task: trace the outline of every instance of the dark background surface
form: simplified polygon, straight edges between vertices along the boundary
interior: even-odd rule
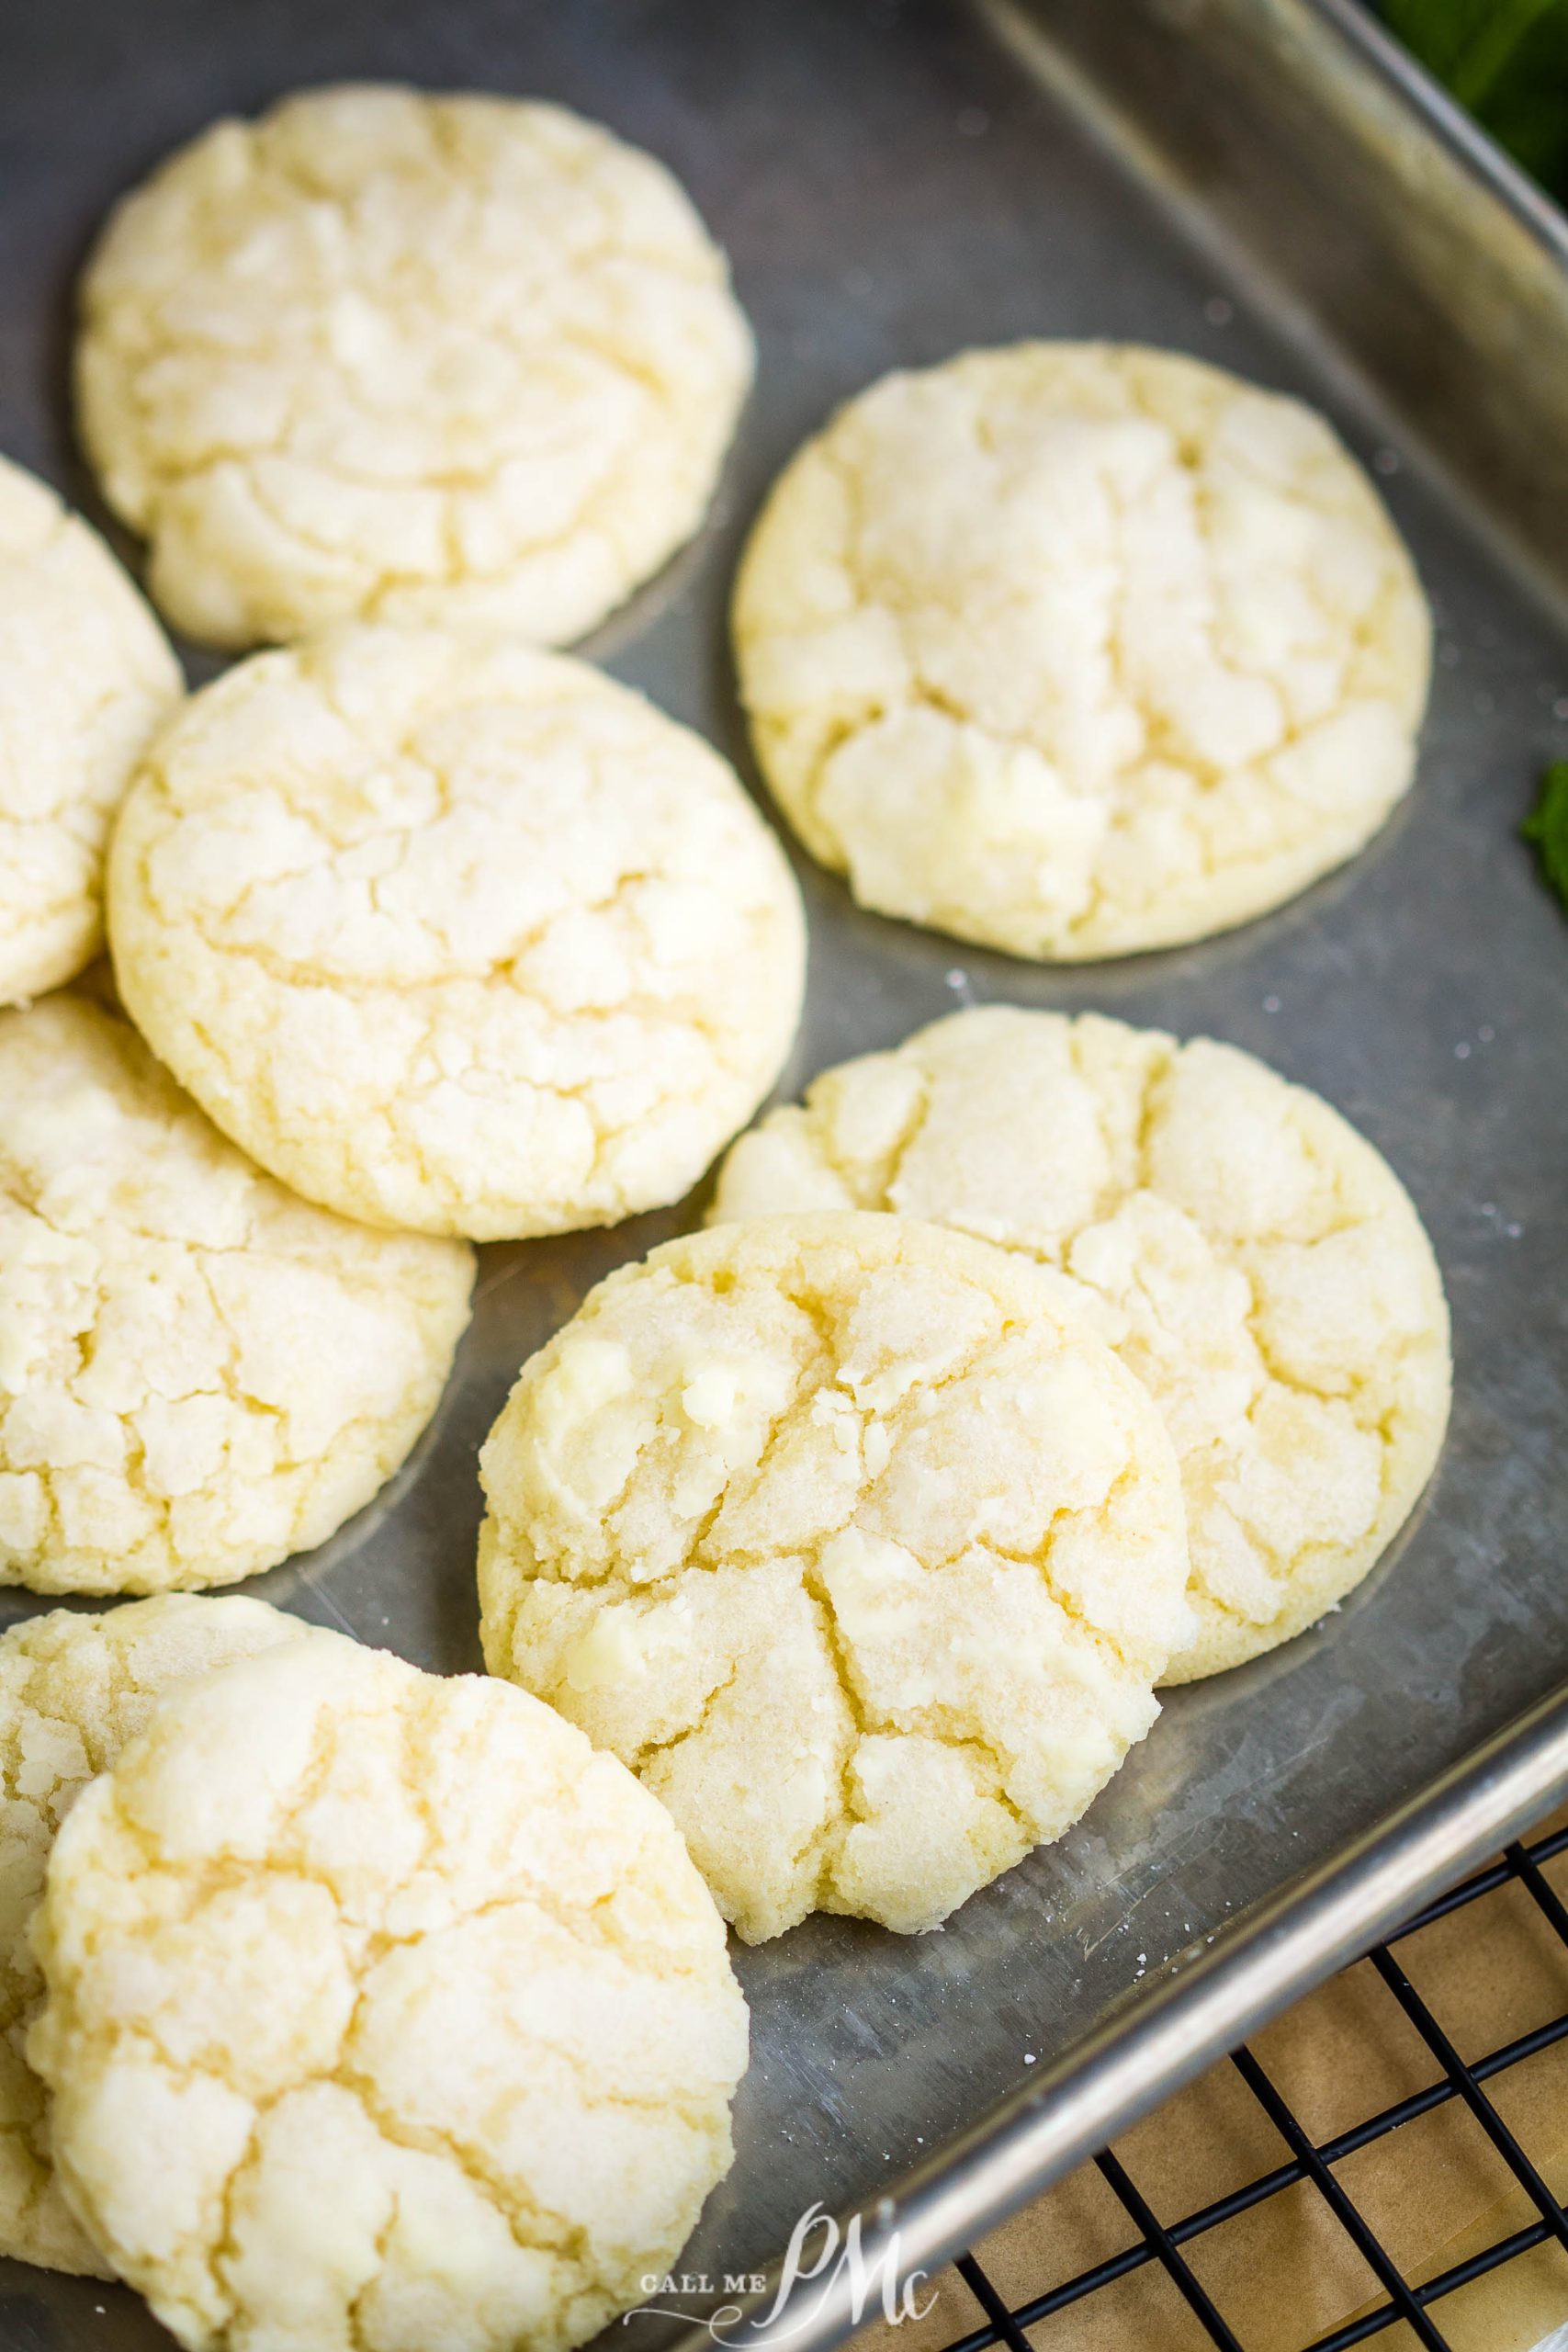
[[[739,1961],[754,2011],[754,2064],[737,2106],[738,2168],[710,2203],[687,2267],[751,2268],[778,2249],[803,2208],[874,2194],[1236,1911],[1326,1854],[1568,1669],[1568,928],[1515,835],[1544,760],[1568,751],[1568,647],[1420,471],[1396,422],[1347,396],[1332,347],[1256,286],[1193,255],[1161,207],[957,0],[750,0],[739,9],[680,0],[60,0],[0,14],[0,448],[45,473],[102,521],[73,446],[62,383],[71,282],[106,206],[163,153],[225,109],[249,110],[297,84],[367,74],[553,96],[600,118],[673,166],[728,248],[760,343],[760,376],[716,511],[698,541],[585,649],[728,751],[752,783],[725,650],[724,609],[739,541],[771,475],[832,404],[887,368],[1030,334],[1136,338],[1181,347],[1324,402],[1379,476],[1433,595],[1439,633],[1434,698],[1416,792],[1382,837],[1347,871],[1243,932],[1171,954],[1061,972],[1019,964],[857,912],[837,882],[803,866],[814,944],[809,1012],[783,1089],[970,999],[1081,1009],[1229,1038],[1326,1093],[1392,1158],[1428,1220],[1454,1306],[1459,1395],[1444,1465],[1413,1531],[1345,1610],[1270,1659],[1173,1695],[1160,1724],[1080,1826],[919,1940],[822,1918]],[[479,1307],[442,1413],[405,1474],[332,1544],[251,1589],[443,1670],[477,1666],[474,1453],[519,1365],[602,1273],[692,1219],[692,1205],[612,1232],[484,1252]],[[21,2352],[149,2346],[164,2339],[128,2293],[0,2264],[0,2342]]]

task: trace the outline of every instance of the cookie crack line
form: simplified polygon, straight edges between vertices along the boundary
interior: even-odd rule
[[[1145,1383],[1172,1428],[1188,1498],[1198,1644],[1173,1658],[1168,1679],[1192,1679],[1273,1645],[1332,1607],[1367,1573],[1413,1507],[1440,1449],[1449,1403],[1448,1321],[1439,1272],[1415,1208],[1391,1169],[1335,1109],[1234,1047],[1135,1030],[1097,1014],[1070,1017],[994,1004],[953,1013],[893,1048],[819,1074],[802,1105],[769,1113],[722,1167],[710,1220],[793,1213],[824,1174],[868,1212],[916,1212],[986,1238],[1066,1280],[1136,1377]]]
[[[769,1419],[755,1460],[742,1467],[752,1486],[761,1486],[777,1463],[778,1451],[798,1429],[818,1396],[830,1394],[856,1416],[863,1445],[866,1427],[902,1415],[901,1404],[880,1417],[874,1408],[859,1406],[840,1373],[831,1371],[838,1334],[835,1324],[819,1302],[781,1285],[780,1295],[814,1324],[820,1359],[802,1367],[799,1385]],[[713,1574],[734,1560],[755,1566],[811,1554],[853,1525],[866,1491],[863,1482],[840,1519],[817,1530],[808,1543],[791,1536],[771,1546],[728,1536],[719,1550],[713,1549],[716,1524],[729,1502],[731,1479],[728,1476],[716,1497],[686,1532],[683,1557],[659,1575],[639,1574],[637,1591],[660,1595],[694,1573]],[[596,1505],[596,1517],[608,1522],[623,1509],[640,1461],[649,1448],[682,1431],[683,1420],[661,1409],[657,1426],[629,1467],[617,1495]],[[589,1573],[580,1553],[569,1544],[560,1556],[573,1565],[560,1569],[553,1560],[536,1559],[534,1572],[541,1580],[592,1589],[615,1575],[613,1566],[601,1576]],[[920,1396],[937,1397],[969,1380],[993,1343],[981,1341],[962,1360],[921,1383]],[[970,1547],[967,1538],[953,1552],[932,1556],[932,1566],[952,1566]],[[491,1508],[499,1530],[516,1538],[519,1529]],[[678,1281],[700,1288],[700,1277],[672,1269]],[[1000,1338],[1018,1327],[1004,1323]]]
[[[182,919],[218,963],[250,965],[287,991],[368,1002],[386,998],[434,1001],[500,983],[519,999],[566,1024],[586,1030],[637,1019],[651,1029],[688,1030],[707,1039],[716,1057],[734,1041],[710,1015],[697,982],[689,995],[629,995],[612,1005],[581,1004],[561,1009],[542,988],[520,980],[515,966],[542,946],[558,922],[567,919],[601,918],[621,909],[622,892],[613,899],[567,909],[489,963],[412,979],[300,966],[256,944],[217,938],[203,920]],[[581,1099],[604,1080],[589,1078],[571,1084],[535,1080],[534,1091],[563,1100]],[[163,913],[160,919],[172,929],[179,919]],[[440,1012],[432,1012],[430,1030],[439,1025]],[[627,888],[647,877],[632,876]],[[453,1082],[445,1072],[439,1083]]]
[[[0,1304],[11,1340],[0,1398],[0,1577],[44,1590],[149,1590],[231,1581],[326,1538],[399,1467],[430,1419],[468,1314],[472,1257],[450,1242],[357,1227],[290,1197],[236,1154],[175,1091],[127,1024],[86,999],[61,997],[0,1018],[0,1089],[9,1114],[0,1160],[0,1215],[10,1216],[13,1236]],[[283,1373],[302,1328],[316,1331],[318,1356],[310,1374]]]
[[[342,1636],[302,1625],[276,1648],[172,1692],[70,1816],[51,1868],[39,1949],[51,1996],[36,2056],[52,2090],[61,2163],[125,2275],[194,2347],[318,2308],[352,2333],[378,2280],[404,2310],[457,2294],[468,2308],[527,2312],[527,2331],[565,2347],[622,2306],[642,2269],[667,2260],[730,2156],[728,2102],[744,2062],[745,2013],[716,1917],[667,1815],[628,1774],[550,1711],[484,1678],[437,1679]],[[115,2098],[152,2067],[167,2114],[187,2096],[219,2132],[194,2143],[207,2168],[173,2241],[147,2197],[140,2142],[103,2128]],[[344,2200],[344,2226],[329,2245],[298,2199],[313,2186]],[[660,2177],[628,2179],[627,2164],[658,2135]],[[546,2163],[558,2131],[572,2137],[570,2179]],[[491,2054],[477,2076],[441,2023]],[[243,1946],[241,1982],[229,1981],[236,1936]]]
[[[1075,960],[1175,944],[1249,920],[1355,854],[1408,786],[1430,664],[1430,623],[1409,558],[1368,479],[1312,412],[1181,356],[1112,345],[1030,343],[887,377],[849,402],[784,469],[748,544],[734,605],[739,680],[765,777],[811,848],[877,910],[1033,958]]]
[[[1066,1319],[1033,1269],[989,1244],[897,1218],[847,1210],[719,1226],[610,1276],[524,1372],[480,1458],[489,1510],[479,1566],[487,1662],[564,1709],[642,1773],[676,1815],[728,1915],[749,1940],[780,1932],[812,1907],[847,1908],[907,1929],[934,1922],[1017,1856],[1017,1790],[1031,1774],[1054,1792],[1046,1814],[1070,1820],[1115,1769],[1182,1619],[1186,1563],[1176,1464],[1149,1402],[1100,1343]],[[1095,1469],[1036,1492],[1041,1429]],[[978,1742],[1012,1793],[990,1811],[967,1747]],[[1025,1707],[1022,1686],[1036,1672],[1060,1683],[1063,1707]],[[620,1420],[602,1409],[629,1391],[658,1403]],[[909,1494],[935,1496],[918,1538],[907,1524]],[[748,1402],[726,1388],[725,1367],[744,1359]],[[1000,1643],[1009,1671],[964,1663]],[[755,1829],[750,1843],[726,1831],[726,1804]],[[943,1888],[922,1905],[910,1889],[935,1870]],[[767,1655],[766,1699],[749,1703],[750,1677]],[[909,1682],[916,1657],[937,1668],[932,1690]],[[1020,1707],[1030,1721],[1028,1758],[1014,1757]],[[1076,1565],[1054,1555],[1072,1540],[1089,1546]],[[962,1834],[945,1815],[967,1804],[975,1815]],[[988,1378],[1005,1409],[987,1411]]]
[[[689,1189],[777,1076],[805,987],[805,921],[789,865],[731,770],[698,738],[598,672],[502,639],[351,623],[298,650],[257,657],[200,693],[130,794],[117,828],[110,881],[120,992],[155,1048],[220,1126],[275,1176],[321,1205],[377,1226],[501,1239],[572,1229],[668,1204]],[[525,777],[535,831],[493,820],[501,782]],[[317,746],[310,774],[276,797],[254,782],[299,769],[301,734]],[[207,845],[220,832],[233,853],[217,887]]]
[[[44,1972],[28,1939],[28,1927],[46,1887],[46,1865],[61,1823],[90,1780],[114,1764],[129,1735],[177,1682],[288,1641],[295,1622],[255,1600],[162,1595],[95,1615],[57,1610],[11,1625],[0,1638],[0,1769],[6,1790],[11,1862],[0,1897],[0,2018],[15,2062],[0,2076],[0,2253],[84,2275],[108,2277],[104,2261],[67,2210],[54,2177],[45,2086],[26,2064],[24,2035],[43,2010]]]
[[[179,666],[149,606],[107,547],[81,517],[67,512],[51,488],[6,459],[0,460],[0,1004],[25,1004],[76,977],[101,947],[102,865],[113,812],[149,743],[176,707],[184,689]]]
[[[493,616],[537,639],[580,636],[653,573],[700,525],[751,377],[752,342],[720,254],[667,171],[599,127],[534,103],[348,88],[297,94],[252,125],[223,124],[170,160],[112,219],[85,272],[78,373],[85,436],[112,503],[150,538],[161,596],[190,633],[232,646],[409,604]],[[332,153],[339,171],[302,175],[279,166],[286,144]],[[405,145],[391,118],[437,119],[459,126]]]

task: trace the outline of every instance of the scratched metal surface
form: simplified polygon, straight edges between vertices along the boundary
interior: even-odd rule
[[[761,0],[723,11],[691,0],[53,0],[0,18],[0,445],[89,504],[62,394],[67,293],[83,248],[114,193],[223,107],[251,108],[295,83],[363,74],[548,95],[602,117],[672,164],[727,245],[761,345],[761,375],[716,514],[701,538],[588,649],[748,765],[724,645],[724,604],[740,535],[778,464],[834,402],[887,368],[1029,333],[1137,337],[1186,348],[1323,401],[1379,473],[1437,605],[1440,651],[1417,788],[1404,811],[1351,869],[1244,932],[1191,949],[1061,974],[973,951],[854,911],[838,884],[803,865],[814,943],[809,1008],[784,1087],[970,999],[1109,1011],[1246,1046],[1340,1103],[1402,1170],[1432,1229],[1455,1311],[1459,1400],[1442,1471],[1416,1524],[1349,1607],[1270,1659],[1174,1696],[1151,1736],[1073,1834],[970,1902],[943,1932],[913,1941],[823,1919],[739,1961],[754,2011],[754,2064],[738,2102],[738,2165],[706,2211],[689,2262],[714,2270],[760,2265],[808,2202],[862,2199],[970,2122],[1189,1945],[1342,1842],[1568,1669],[1568,1447],[1567,932],[1514,835],[1540,762],[1568,748],[1568,644],[1419,466],[1394,423],[1349,396],[1331,338],[1315,344],[1289,306],[1186,241],[1171,212],[958,0]],[[446,1671],[476,1667],[474,1453],[518,1367],[601,1274],[690,1220],[693,1206],[604,1234],[485,1252],[477,1314],[438,1421],[389,1492],[321,1552],[257,1581],[265,1596]],[[45,2352],[149,2346],[165,2340],[130,2294],[0,2264],[0,2341]]]

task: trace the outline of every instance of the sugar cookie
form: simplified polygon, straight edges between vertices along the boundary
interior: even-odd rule
[[[152,592],[176,625],[204,641],[232,647],[293,638],[338,618],[446,619],[559,643],[583,633],[662,563],[701,522],[750,378],[752,345],[720,254],[670,173],[602,128],[551,104],[365,85],[311,90],[285,99],[254,122],[222,120],[171,158],[117,209],[87,267],[76,378],[83,433],[110,504],[150,540]]]
[[[102,944],[101,876],[110,818],[151,736],[176,707],[184,687],[179,668],[150,609],[98,536],[41,481],[0,458],[0,1006],[24,1001],[68,980],[85,967]]]
[[[1085,1328],[1057,1318],[1060,1286],[1010,1254],[925,1225],[873,1216],[766,1219],[678,1240],[610,1276],[523,1373],[479,1458],[489,1506],[479,1558],[486,1662],[550,1702],[629,1764],[670,1808],[725,1913],[750,1941],[777,1934],[815,1908],[867,1916],[904,1931],[928,1928],[1081,1813],[1157,1714],[1152,1686],[1191,1626],[1179,1476],[1169,1442],[1145,1394]]]
[[[1409,785],[1429,668],[1429,618],[1410,560],[1370,484],[1319,415],[1177,354],[1121,345],[1032,343],[886,378],[849,403],[792,462],[773,492],[745,557],[734,612],[740,679],[761,762],[782,807],[811,851],[867,906],[1012,953],[1050,960],[1101,956],[1202,937],[1271,908],[1352,855]]]
[[[123,999],[157,1051],[222,1129],[304,1196],[368,1222],[490,1239],[604,1224],[681,1197],[750,1114],[778,1072],[798,1019],[805,962],[800,897],[783,854],[728,767],[703,741],[587,665],[496,640],[354,625],[297,649],[254,658],[195,697],[132,790],[111,850],[109,924]]]
[[[128,1024],[73,994],[0,1017],[0,1581],[48,1592],[139,1592],[231,1582],[321,1542],[381,1486],[434,1414],[467,1315],[473,1264],[468,1250],[422,1237],[373,1232],[301,1203],[245,1160],[176,1089]]]
[[[1449,1322],[1439,1272],[1417,1214],[1386,1161],[1325,1102],[1233,1046],[1133,1029],[1114,1020],[992,1007],[962,1012],[917,1033],[900,1047],[824,1072],[800,1106],[779,1110],[737,1144],[723,1168],[713,1214],[717,1220],[815,1209],[880,1209],[933,1220],[1025,1253],[1076,1278],[1084,1309],[1155,1398],[1175,1442],[1186,1490],[1198,1641],[1170,1662],[1168,1683],[1212,1673],[1275,1646],[1319,1618],[1365,1576],[1411,1511],[1441,1448],[1450,1399]]]
[[[717,1915],[668,1816],[624,1769],[548,1710],[484,1676],[444,1680],[326,1632],[312,1633],[174,1694],[79,1802],[57,1841],[35,1933],[49,1997],[28,2052],[51,2092],[54,2158],[97,2244],[186,2347],[351,2345],[359,2352],[565,2352],[644,2295],[639,2278],[668,2267],[731,2155],[728,2102],[746,2063],[747,2020]]]
[[[41,2002],[42,1980],[28,1933],[56,1833],[79,1792],[146,1724],[158,1699],[176,1682],[298,1634],[299,1622],[254,1600],[168,1594],[93,1616],[62,1610],[16,1623],[0,1635],[0,1781],[4,1792],[4,1826],[0,1838],[0,2255],[97,2278],[113,2276],[64,2202],[51,2159],[45,2089],[26,2061],[25,2035]]]

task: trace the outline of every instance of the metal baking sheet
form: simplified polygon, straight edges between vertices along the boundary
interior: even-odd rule
[[[705,2211],[687,2267],[716,2275],[762,2267],[808,2205],[869,2204],[1099,2026],[1137,2014],[1145,1990],[1243,1912],[1325,1863],[1340,1925],[1378,1925],[1347,1846],[1568,1671],[1568,929],[1515,836],[1541,763],[1568,749],[1568,628],[1550,572],[1568,441],[1551,430],[1566,383],[1562,258],[1516,191],[1497,195],[1337,28],[1340,0],[1046,0],[1006,10],[953,0],[15,0],[0,17],[0,445],[97,513],[72,445],[63,390],[69,292],[83,250],[114,195],[212,117],[309,81],[368,74],[550,96],[600,117],[673,165],[728,247],[760,342],[760,378],[715,514],[700,539],[585,649],[750,767],[725,649],[725,604],[739,540],[771,476],[834,403],[887,368],[1030,334],[1138,338],[1186,349],[1320,402],[1379,477],[1437,606],[1439,660],[1416,792],[1352,867],[1247,930],[1190,949],[1067,971],[1029,967],[857,912],[836,882],[801,864],[814,940],[808,1013],[782,1088],[969,1001],[1086,1008],[1231,1039],[1328,1095],[1393,1159],[1427,1217],[1454,1306],[1459,1389],[1435,1488],[1394,1553],[1346,1608],[1271,1658],[1173,1695],[1157,1726],[1080,1826],[917,1940],[821,1918],[738,1961],[754,2012],[754,2062],[737,2105],[738,2164]],[[403,1475],[329,1546],[256,1582],[262,1595],[446,1671],[476,1667],[476,1450],[517,1368],[604,1272],[694,1219],[701,1202],[610,1232],[483,1252],[478,1308],[441,1414]],[[0,2342],[41,2352],[127,2352],[165,2341],[131,2295],[0,2264]],[[973,2215],[1028,2185],[1017,2168],[988,2189],[975,2145],[963,2157]],[[1547,1780],[1540,1741],[1506,1749],[1499,1770]],[[1427,1832],[1460,1839],[1460,1799],[1439,1791]]]

